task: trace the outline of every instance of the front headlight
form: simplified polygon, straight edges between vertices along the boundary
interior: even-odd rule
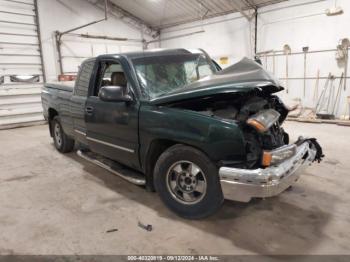
[[[246,122],[249,125],[253,127],[258,131],[261,132],[265,132],[279,119],[280,115],[280,113],[275,110],[271,109],[266,109],[268,110],[263,110],[251,116]]]
[[[271,151],[264,151],[263,154],[262,161],[262,165],[265,166],[275,165],[280,163],[290,158],[295,155],[296,151],[296,147],[297,148],[295,144],[290,144],[292,145],[286,145]]]

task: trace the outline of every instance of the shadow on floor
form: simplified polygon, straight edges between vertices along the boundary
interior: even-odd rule
[[[281,197],[276,197],[263,200],[253,200],[249,203],[242,203],[230,201],[225,201],[220,211],[216,214],[204,220],[186,220],[177,216],[165,207],[156,193],[147,192],[143,187],[136,186],[131,184],[103,169],[79,158],[75,153],[66,155],[84,165],[84,171],[88,173],[85,178],[95,182],[101,184],[131,200],[139,203],[155,210],[161,217],[182,222],[207,232],[230,240],[237,247],[253,252],[261,254],[308,254],[311,249],[319,244],[321,240],[328,237],[322,233],[323,229],[327,224],[331,217],[333,204],[336,200],[335,197],[324,192],[318,191],[308,188],[308,194],[328,203],[330,207],[326,212],[322,210],[317,206],[310,204],[306,204],[307,200],[305,196],[305,202],[296,204],[284,202]],[[295,186],[296,194],[301,194],[300,189]],[[292,198],[294,193],[288,192],[291,196]]]

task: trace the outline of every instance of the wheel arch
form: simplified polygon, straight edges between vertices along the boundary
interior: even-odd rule
[[[197,147],[196,146],[179,141],[169,139],[165,139],[159,138],[160,139],[155,139],[150,143],[145,160],[145,173],[146,177],[147,185],[153,192],[154,190],[153,178],[154,176],[154,169],[157,161],[162,154],[163,153],[168,149],[173,146],[178,145],[188,146],[193,148],[199,151],[205,155],[210,159],[208,155],[204,151]]]
[[[52,121],[54,118],[54,117],[59,115],[58,111],[57,110],[53,108],[49,108],[48,111],[48,122],[49,126],[50,136],[53,137],[52,125]]]
[[[156,164],[154,171],[154,186],[163,202],[172,210],[179,215],[186,218],[197,219],[206,217],[212,214],[218,210],[222,204],[224,200],[220,183],[217,167],[202,151],[192,146],[181,144],[176,144],[168,149],[161,155]],[[174,164],[180,163],[185,162],[192,164],[196,164],[201,171],[203,178],[199,180],[205,181],[205,185],[201,185],[197,189],[198,181],[190,178],[192,175],[185,174],[186,178],[191,179],[190,184],[183,179],[175,178],[171,175],[172,182],[169,184],[170,178],[168,174]],[[173,194],[177,191],[177,186],[184,188],[184,183],[188,185],[192,185],[192,188],[188,188],[187,185],[185,190],[194,190],[202,193],[191,196],[195,198],[193,203],[178,201],[178,196]],[[175,180],[177,184],[178,185],[172,186],[170,184],[174,184]],[[186,167],[184,170],[189,171]],[[182,185],[177,183],[177,182],[182,183]],[[186,198],[188,201],[188,194]],[[174,192],[171,188],[175,189]]]

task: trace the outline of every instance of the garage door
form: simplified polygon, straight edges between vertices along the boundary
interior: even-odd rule
[[[16,126],[24,125],[43,120],[40,96],[41,89],[44,81],[44,71],[42,63],[41,49],[40,40],[40,32],[37,17],[37,6],[35,0],[0,0],[0,129]]]
[[[80,65],[82,61],[89,58],[104,54],[114,54],[124,52],[138,51],[142,51],[142,40],[128,41],[122,41],[102,40],[91,36],[87,39],[88,38],[81,37],[77,34],[66,34],[61,40],[61,44],[60,48],[61,54],[62,70],[62,74],[67,75],[73,75],[77,74]],[[107,35],[102,37],[108,37]]]

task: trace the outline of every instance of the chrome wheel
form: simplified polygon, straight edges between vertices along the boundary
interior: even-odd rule
[[[201,201],[204,197],[206,193],[207,184],[205,176],[202,170],[195,164],[189,161],[179,161],[172,165],[168,170],[166,179],[167,181],[167,187],[173,198],[179,202],[185,204],[195,204]]]
[[[56,122],[54,126],[54,133],[55,141],[58,147],[61,147],[62,143],[62,138],[61,129],[60,125]]]

